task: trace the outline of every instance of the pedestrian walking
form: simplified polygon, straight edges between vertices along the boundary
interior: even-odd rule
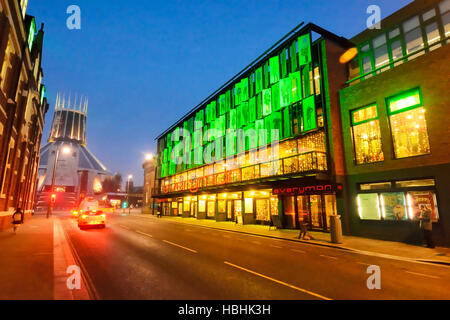
[[[420,222],[420,227],[422,231],[423,236],[426,242],[428,248],[435,248],[435,246],[432,235],[432,228],[431,211],[426,205],[422,204],[419,208],[420,210],[420,214],[419,218]]]
[[[314,240],[314,238],[308,233],[307,229],[307,225],[306,225],[304,216],[300,216],[299,218],[300,232],[298,239],[307,240]]]
[[[13,215],[12,216],[12,221],[14,232],[15,233],[18,227],[22,224],[23,224],[24,220],[24,214],[21,209],[22,208],[17,208]]]

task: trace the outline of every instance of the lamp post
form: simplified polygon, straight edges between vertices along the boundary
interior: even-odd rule
[[[63,154],[67,154],[71,151],[70,147],[66,146],[64,146],[64,148],[62,143],[61,145],[57,147],[55,159],[53,168],[51,186],[50,190],[51,192],[48,209],[47,214],[47,219],[52,214],[54,202],[56,201],[56,195],[54,195],[54,187],[56,174],[57,164],[60,152],[61,146]]]
[[[129,211],[129,213],[131,213],[130,202],[129,204],[130,200],[129,202],[130,194],[130,181],[131,181],[133,177],[130,173],[130,175],[128,175],[127,184],[127,203]]]

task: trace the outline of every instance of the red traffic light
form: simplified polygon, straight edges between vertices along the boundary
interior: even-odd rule
[[[54,203],[56,199],[56,194],[52,194],[51,196],[51,200],[53,204]]]

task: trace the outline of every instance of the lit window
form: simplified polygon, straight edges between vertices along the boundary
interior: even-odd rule
[[[430,153],[430,149],[425,116],[425,109],[422,105],[419,89],[414,90],[388,99],[388,105],[390,117],[391,128],[394,146],[395,156],[397,158],[402,158],[426,154]]]
[[[351,115],[352,125],[353,139],[356,163],[359,164],[370,163],[384,160],[384,155],[382,150],[381,135],[378,117],[377,107],[376,104],[353,111]]]
[[[431,46],[436,43],[440,41],[440,36],[438,26],[436,22],[433,22],[425,27],[425,29],[427,37],[427,45],[430,46],[430,50],[433,50],[438,48],[441,46],[440,43],[435,44],[437,45]]]
[[[381,220],[381,214],[380,209],[379,198],[377,193],[367,193],[363,194],[358,194],[357,199],[357,205],[358,209],[359,217],[364,220]]]

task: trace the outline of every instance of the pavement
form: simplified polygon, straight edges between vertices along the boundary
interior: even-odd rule
[[[404,260],[411,260],[421,262],[426,262],[450,265],[450,248],[444,247],[438,247],[431,249],[424,246],[413,245],[399,242],[379,240],[353,236],[343,236],[343,240],[342,244],[336,244],[331,242],[331,235],[325,232],[309,231],[315,240],[298,240],[299,230],[279,229],[272,227],[261,225],[240,225],[233,222],[216,222],[215,220],[175,217],[169,216],[165,216],[161,218],[175,222],[188,224],[229,231],[256,235],[305,243],[315,245],[324,246],[349,250],[363,254],[372,255],[377,255],[381,257]],[[141,216],[153,219],[157,217],[146,214]],[[134,215],[140,215],[135,210]]]
[[[327,233],[311,232],[316,240],[304,241],[296,239],[298,230],[269,230],[269,226],[245,225],[188,218],[170,217],[159,218],[134,211],[107,213],[107,229],[80,230],[68,212],[55,213],[51,219],[36,215],[31,218],[14,234],[11,229],[0,232],[0,300],[22,299],[67,300],[84,300],[91,299],[114,300],[118,299],[159,300],[255,300],[264,299],[285,300],[372,299],[450,299],[448,263],[449,248],[430,249],[400,243],[345,236],[343,244],[332,244]],[[378,265],[382,273],[381,290],[369,290],[367,284],[367,267]],[[81,276],[79,289],[68,288],[68,267],[79,267]]]

